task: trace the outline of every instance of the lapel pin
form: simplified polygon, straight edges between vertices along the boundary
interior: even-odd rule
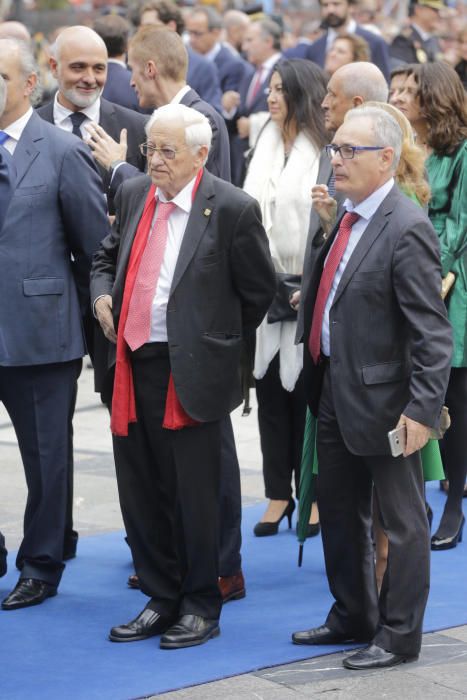
[[[211,209],[205,208],[207,209],[204,209],[203,213],[205,217],[211,216],[210,215],[211,213]]]

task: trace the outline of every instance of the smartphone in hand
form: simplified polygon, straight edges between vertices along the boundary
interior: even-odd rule
[[[392,456],[395,457],[402,455],[405,450],[406,446],[407,436],[406,427],[407,426],[403,425],[388,432],[388,439],[391,451]]]

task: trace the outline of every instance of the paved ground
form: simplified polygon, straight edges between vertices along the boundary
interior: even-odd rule
[[[382,672],[346,672],[341,665],[343,654],[336,654],[264,670],[154,697],[166,700],[218,700],[299,700],[303,698],[322,698],[326,700],[373,700],[381,698],[389,700],[453,700],[467,697],[467,626],[425,635],[420,661]],[[81,537],[122,528],[116,488],[107,413],[92,391],[92,371],[85,369],[80,380],[80,390],[75,425],[75,521]],[[0,530],[5,534],[9,549],[15,549],[21,540],[21,524],[26,494],[24,478],[14,433],[7,415],[0,405],[0,449],[2,468],[0,472]],[[243,503],[249,504],[261,501],[264,497],[255,411],[246,419],[237,411],[233,417],[242,475]]]

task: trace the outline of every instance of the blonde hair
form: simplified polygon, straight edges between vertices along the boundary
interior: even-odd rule
[[[129,46],[136,58],[144,62],[151,60],[155,62],[162,77],[176,82],[185,81],[188,63],[188,54],[181,38],[177,33],[170,30],[149,25],[145,25],[139,29],[130,41]]]
[[[425,153],[415,142],[412,128],[409,121],[402,112],[392,105],[382,102],[371,101],[363,103],[362,108],[370,106],[381,108],[393,117],[397,122],[402,132],[403,137],[401,154],[395,177],[398,184],[405,193],[410,196],[415,196],[422,206],[427,205],[431,197],[430,189],[425,176]]]

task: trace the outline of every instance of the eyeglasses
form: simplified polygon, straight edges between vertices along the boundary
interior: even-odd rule
[[[338,146],[334,144],[330,144],[325,146],[327,156],[331,159],[338,155],[343,159],[353,159],[356,152],[363,151],[376,151],[381,150],[385,148],[385,146],[356,146],[346,145]]]
[[[149,143],[144,143],[139,145],[140,152],[144,155],[142,156],[152,157],[157,150],[158,154],[165,160],[171,160],[175,159],[177,153],[187,149],[188,147],[184,147],[177,150],[169,147],[164,147],[158,148]]]

